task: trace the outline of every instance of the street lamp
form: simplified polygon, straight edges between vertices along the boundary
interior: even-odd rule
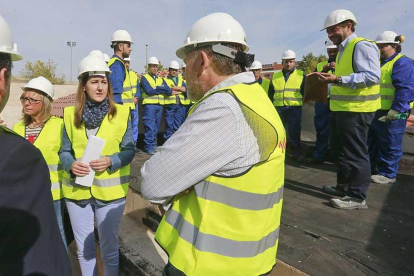
[[[68,41],[67,43],[67,47],[68,45],[71,49],[71,53],[70,66],[70,82],[72,82],[72,52],[73,46],[74,48],[76,46],[76,42],[72,42]]]
[[[148,43],[145,44],[146,48],[146,67],[148,73],[148,56],[147,58],[148,50]]]

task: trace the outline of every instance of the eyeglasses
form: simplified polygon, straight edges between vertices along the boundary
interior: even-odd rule
[[[20,100],[23,105],[27,100],[29,103],[29,105],[33,105],[37,104],[43,100],[39,100],[27,97],[20,97]]]

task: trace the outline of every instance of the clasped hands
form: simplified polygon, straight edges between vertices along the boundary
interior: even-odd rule
[[[71,170],[74,175],[82,177],[88,175],[90,171],[89,167],[95,171],[100,172],[104,171],[109,167],[112,165],[109,157],[105,156],[95,160],[93,160],[89,162],[89,166],[79,161],[76,161],[72,163]]]

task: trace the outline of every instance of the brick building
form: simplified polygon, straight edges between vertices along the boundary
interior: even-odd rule
[[[277,72],[281,71],[283,67],[282,64],[277,64],[279,63],[275,62],[272,64],[264,64],[262,65],[262,69],[261,76],[263,77],[271,80],[274,73]]]

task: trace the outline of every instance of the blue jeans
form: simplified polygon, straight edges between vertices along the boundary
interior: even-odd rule
[[[165,126],[164,139],[167,140],[177,131],[180,126],[182,121],[181,106],[178,104],[169,104],[171,105],[166,105],[164,106],[164,110]]]
[[[59,200],[53,201],[54,206],[58,225],[63,242],[65,246],[66,250],[68,250],[67,246],[66,237],[63,221],[63,217],[65,205],[64,199]]]
[[[134,110],[131,110],[131,123],[133,134],[133,139],[134,143],[136,143],[138,139],[138,125],[139,117],[138,106],[136,103]]]

